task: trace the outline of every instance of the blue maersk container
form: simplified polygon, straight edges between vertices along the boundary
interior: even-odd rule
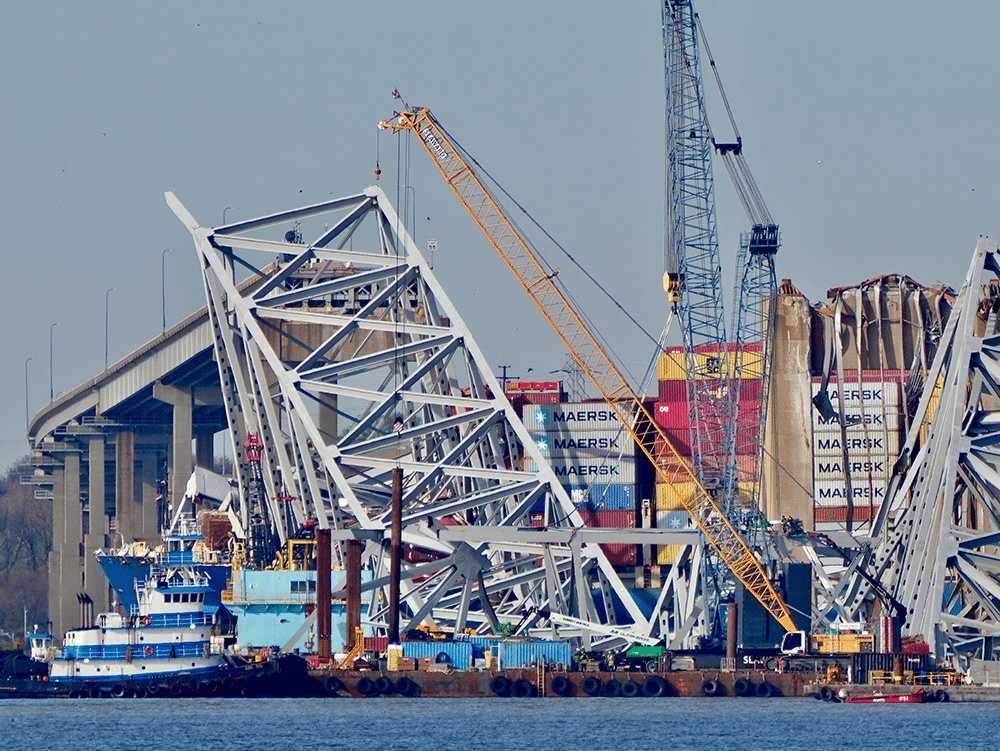
[[[560,663],[572,666],[572,649],[568,643],[557,641],[534,641],[532,642],[500,642],[498,655],[501,668],[513,668],[530,667],[541,664],[543,659],[547,664]]]
[[[589,487],[564,486],[578,508],[591,511],[606,510],[633,510],[635,506],[636,490],[634,484],[595,484]]]
[[[472,666],[473,652],[473,645],[467,641],[404,641],[402,644],[404,657],[429,658],[442,662],[450,662],[454,668],[464,670],[468,669]],[[447,660],[439,656],[445,655]]]

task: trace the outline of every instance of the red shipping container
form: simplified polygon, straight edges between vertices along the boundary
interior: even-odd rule
[[[602,510],[586,513],[581,512],[587,526],[598,528],[635,528],[636,524],[636,514],[634,510]]]
[[[682,380],[658,381],[658,400],[661,402],[671,402],[686,403],[687,397],[687,382]]]
[[[684,401],[676,401],[674,402],[658,402],[653,405],[653,416],[657,424],[665,428],[675,430],[682,429],[687,430],[689,423],[689,415],[687,403]]]
[[[636,549],[636,545],[615,543],[613,544],[602,544],[600,547],[613,566],[635,566],[637,560]]]
[[[667,439],[680,456],[685,457],[691,457],[691,451],[690,436],[687,426],[682,429],[675,429],[663,428]],[[668,459],[674,457],[674,453],[669,449],[661,438],[657,436],[654,443],[654,455],[657,457],[664,457]]]
[[[816,523],[829,522],[838,522],[843,523],[847,521],[847,514],[848,510],[847,506],[814,506],[814,520]],[[878,510],[878,506],[861,505],[856,503],[853,509],[852,522],[867,522],[874,518],[877,514]]]

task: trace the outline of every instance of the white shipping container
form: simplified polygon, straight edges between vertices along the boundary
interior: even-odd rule
[[[629,484],[636,483],[635,465],[635,457],[610,458],[606,460],[602,457],[589,459],[572,457],[549,457],[548,463],[554,471],[559,482],[564,485],[582,486],[592,483]],[[537,472],[537,466],[530,456],[525,456],[524,471]]]
[[[839,409],[839,399],[842,393],[845,408],[851,407],[883,405],[887,407],[898,407],[900,402],[900,384],[895,382],[864,382],[860,383],[849,378],[839,384],[835,380],[831,379],[827,387],[827,394],[835,409]],[[813,379],[812,391],[813,397],[819,393],[822,385],[822,379]]]
[[[525,405],[523,409],[523,422],[530,434],[547,433],[578,433],[582,431],[605,430],[622,430],[627,434],[621,421],[608,404],[601,402],[587,403],[533,404]]]
[[[585,458],[595,458],[627,456],[634,457],[636,448],[633,438],[627,431],[609,430],[575,430],[565,432],[532,434],[532,438],[537,448],[545,457],[570,456]]]
[[[813,457],[826,456],[842,456],[842,449],[846,445],[848,456],[853,457],[865,456],[886,456],[896,458],[899,453],[901,438],[900,432],[892,430],[880,431],[869,430],[866,435],[865,431],[849,430],[845,445],[839,430],[835,432],[825,432],[813,434]]]
[[[847,505],[848,497],[846,480],[815,480],[814,485],[814,498],[816,506],[825,506],[838,507]],[[852,477],[851,488],[855,505],[861,503],[879,505],[885,499],[889,478],[882,478],[869,482],[867,478],[856,478]]]
[[[848,457],[846,465],[841,457],[836,456],[822,457],[814,457],[814,481],[833,480],[843,481],[848,472],[852,480],[866,480],[870,477],[886,479],[890,476],[895,457],[869,455],[865,456]]]
[[[889,407],[884,409],[878,405],[870,405],[863,407],[845,407],[844,414],[847,423],[847,430],[849,434],[863,434],[875,432],[899,432],[903,425],[903,416],[899,411],[899,406]],[[841,423],[835,416],[827,420],[814,407],[812,411],[813,433],[828,433],[840,431]]]
[[[696,528],[690,513],[682,510],[664,510],[662,511],[657,511],[656,521],[656,528],[674,531],[681,531]]]

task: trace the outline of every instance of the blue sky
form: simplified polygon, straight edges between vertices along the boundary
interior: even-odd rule
[[[107,346],[112,363],[161,331],[161,262],[169,326],[204,303],[191,239],[166,206],[162,194],[171,189],[205,226],[242,219],[356,192],[373,182],[377,144],[382,185],[392,199],[403,196],[394,137],[376,134],[375,122],[392,114],[397,86],[410,104],[431,106],[446,128],[651,331],[658,332],[667,314],[662,291],[664,95],[660,14],[657,2],[377,2],[23,3],[7,6],[0,34],[0,241],[7,275],[1,304],[6,365],[1,371],[0,469],[25,453],[25,361],[29,356],[27,398],[32,415],[49,400],[49,331],[53,390],[65,392],[103,370],[105,300],[111,301]],[[760,2],[697,4],[744,140],[745,153],[784,240],[777,267],[815,303],[832,288],[886,273],[905,273],[924,283],[961,283],[978,234],[1000,235],[997,120],[998,67],[993,53],[1000,5],[971,2]],[[563,352],[414,142],[409,159],[418,244],[438,238],[434,268],[491,362],[518,375],[545,376],[563,365]],[[651,353],[642,334],[576,281],[555,253],[541,246],[632,372],[641,374]],[[744,217],[720,165],[716,169],[719,234],[728,287]],[[724,113],[710,100],[715,128],[722,131]]]

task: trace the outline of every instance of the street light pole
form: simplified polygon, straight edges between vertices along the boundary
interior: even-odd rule
[[[229,206],[224,209],[223,214],[223,225],[227,224],[226,223],[226,212],[233,209],[233,207]]]
[[[50,402],[54,401],[54,390],[53,367],[53,335],[54,327],[59,325],[57,321],[56,323],[51,324],[50,329]]]
[[[24,366],[25,374],[25,402],[26,424],[26,431],[30,428],[29,397],[28,365],[29,362],[33,360],[33,357],[30,357],[25,360]]]
[[[109,298],[110,292],[114,291],[114,288],[109,288],[106,293],[106,305],[105,328],[105,370],[108,370],[108,364],[109,320]]]
[[[162,300],[163,322],[163,330],[165,333],[166,323],[165,296],[165,254],[171,250],[166,248],[161,254],[161,280]]]

